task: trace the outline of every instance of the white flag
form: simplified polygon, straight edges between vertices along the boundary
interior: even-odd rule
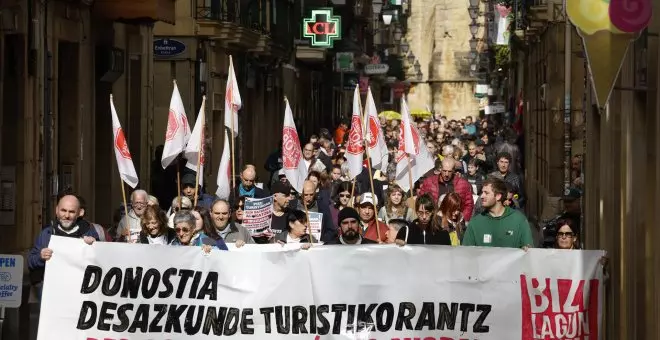
[[[283,133],[282,142],[283,140],[282,150],[283,166],[285,175],[291,185],[298,193],[302,193],[303,185],[307,175],[307,170],[302,153],[299,136],[295,125],[291,108],[287,99],[285,97],[285,114],[283,128]]]
[[[230,55],[230,62],[226,86],[225,101],[225,114],[224,123],[227,128],[233,129],[234,133],[238,134],[238,117],[237,112],[242,108],[242,101],[236,80],[233,64],[233,60]],[[233,117],[233,125],[232,122],[232,115]]]
[[[184,156],[188,160],[186,167],[196,172],[198,171],[198,159],[199,161],[199,173],[198,175],[199,181],[196,185],[203,186],[204,161],[205,154],[204,150],[205,132],[205,106],[206,96],[204,96],[194,128],[186,146]]]
[[[413,184],[434,167],[435,163],[434,157],[428,151],[416,128],[411,122],[412,121],[409,110],[404,98],[401,98],[401,113],[402,117],[400,129],[399,144],[399,148],[396,158],[397,165],[396,176],[396,183],[405,191],[411,190],[410,181],[411,174]],[[410,173],[408,165],[410,159]]]
[[[353,110],[351,122],[351,126],[347,143],[345,156],[348,164],[349,172],[349,178],[352,179],[361,173],[363,169],[363,157],[365,149],[362,127],[361,111],[359,85],[356,85],[353,101]]]
[[[113,96],[110,94],[110,103],[112,119],[113,135],[113,142],[116,158],[119,173],[122,180],[127,183],[130,187],[135,188],[138,183],[138,178],[127,143],[126,138],[118,118],[116,110],[113,101]]]
[[[174,86],[169,108],[168,119],[164,148],[161,160],[161,164],[164,169],[167,168],[178,155],[183,152],[187,142],[191,134],[189,125],[185,110],[176,82],[174,81]]]
[[[222,156],[220,162],[217,178],[217,186],[216,195],[218,198],[227,200],[229,198],[231,190],[230,177],[231,179],[231,170],[230,147],[229,138],[226,130],[225,129],[224,138],[224,146]]]
[[[378,116],[378,114],[370,87],[369,86],[366,102],[365,110],[366,140],[373,169],[379,169],[386,174],[389,160],[389,156],[387,147]]]

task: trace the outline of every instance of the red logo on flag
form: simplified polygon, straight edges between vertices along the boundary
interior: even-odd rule
[[[596,339],[598,339],[599,281],[595,279],[588,280],[553,279],[547,278],[541,279],[520,275],[522,302],[522,340]]]
[[[375,117],[371,116],[369,116],[369,122],[368,126],[369,130],[368,146],[371,150],[377,146],[379,140],[380,130],[380,123]]]
[[[171,108],[169,111],[168,118],[168,122],[167,126],[166,137],[165,136],[166,141],[170,141],[173,140],[177,133],[179,126],[178,127],[178,122],[176,118],[176,114]]]
[[[132,158],[130,153],[124,133],[122,127],[117,130],[115,141],[115,147],[116,149],[122,157],[129,160]]]
[[[283,158],[283,165],[285,169],[297,169],[300,160],[302,156],[300,148],[300,144],[299,137],[295,128],[285,126],[283,129],[283,146],[282,150]]]
[[[419,146],[420,140],[419,135],[414,127],[411,126],[413,145],[414,150],[414,154],[417,155],[419,154]],[[404,132],[404,126],[403,121],[400,125],[399,146],[399,151],[404,153],[405,155],[406,148]]]
[[[364,147],[362,133],[361,121],[359,116],[353,115],[351,123],[351,128],[349,134],[348,144],[346,150],[350,154],[356,155],[364,152]]]

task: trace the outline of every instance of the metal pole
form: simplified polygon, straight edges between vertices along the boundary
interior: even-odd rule
[[[565,66],[564,87],[565,91],[564,100],[564,133],[564,190],[567,190],[571,185],[571,152],[572,154],[571,133],[571,81],[572,43],[572,25],[568,19],[565,19],[565,49],[564,47]],[[565,18],[568,18],[566,11],[566,6],[564,6]]]
[[[3,336],[3,325],[5,317],[5,307],[1,306],[0,307],[0,340],[2,340]]]

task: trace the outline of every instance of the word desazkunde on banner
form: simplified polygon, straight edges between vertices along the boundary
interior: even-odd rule
[[[541,339],[599,339],[602,298],[602,251],[580,251],[497,249],[462,247],[400,247],[387,245],[314,247],[309,250],[259,251],[258,246],[238,252],[213,251],[206,255],[197,247],[96,243],[90,246],[77,239],[53,237],[50,243],[54,253],[46,267],[38,340],[64,339],[70,340],[120,339],[135,340],[213,339],[224,336],[239,339],[305,339],[309,340],[344,339],[388,340],[395,339],[445,340],[472,339],[522,340]]]

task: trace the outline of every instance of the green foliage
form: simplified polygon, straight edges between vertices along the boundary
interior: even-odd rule
[[[497,68],[501,68],[505,69],[507,68],[509,63],[510,63],[511,53],[510,47],[507,45],[496,45],[494,46],[495,56],[495,63]]]

